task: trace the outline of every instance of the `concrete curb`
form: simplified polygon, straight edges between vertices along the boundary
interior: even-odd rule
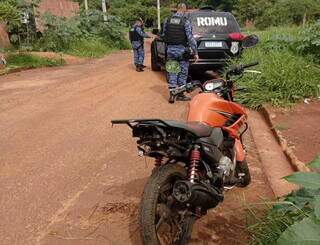
[[[287,140],[285,139],[280,131],[276,129],[274,122],[273,122],[270,110],[267,106],[263,106],[261,110],[262,114],[269,126],[282,149],[289,161],[292,167],[295,171],[304,172],[309,172],[311,171],[304,162],[300,161],[296,155],[294,153],[292,149],[288,144]]]

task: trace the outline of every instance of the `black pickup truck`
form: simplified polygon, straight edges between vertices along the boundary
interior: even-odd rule
[[[245,38],[241,33],[239,25],[235,18],[231,13],[225,12],[218,12],[205,8],[187,14],[187,16],[192,23],[194,39],[196,39],[198,47],[199,59],[197,63],[194,63],[194,60],[191,55],[190,62],[190,70],[205,71],[219,69],[223,67],[228,59],[239,56],[242,51],[242,42]],[[151,46],[151,62],[153,71],[159,71],[166,64],[166,44],[164,43],[162,30],[158,31],[154,29],[154,32],[157,36]]]

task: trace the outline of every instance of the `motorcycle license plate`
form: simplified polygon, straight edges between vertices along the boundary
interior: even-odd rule
[[[221,48],[223,47],[223,43],[221,42],[213,41],[209,41],[211,42],[205,42],[205,47],[208,48]]]

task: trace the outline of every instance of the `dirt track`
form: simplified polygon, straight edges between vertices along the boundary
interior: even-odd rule
[[[168,104],[166,84],[163,73],[153,73],[148,69],[143,73],[136,73],[131,66],[131,52],[124,51],[87,63],[59,68],[32,70],[0,77],[0,218],[0,244],[87,244],[108,244],[113,245],[140,244],[136,219],[136,212],[143,186],[152,168],[151,162],[137,157],[135,143],[131,136],[130,130],[123,126],[111,129],[110,120],[120,118],[148,118],[185,119],[187,107],[185,103]],[[257,202],[264,198],[271,198],[272,194],[265,181],[252,139],[248,137],[249,162],[253,175],[253,183],[249,188],[233,190],[228,193],[224,204],[216,210],[211,211],[207,217],[199,221],[193,236],[193,244],[239,244],[239,240],[244,239],[244,212],[241,208],[245,201]]]

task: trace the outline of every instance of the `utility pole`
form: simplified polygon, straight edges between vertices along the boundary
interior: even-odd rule
[[[87,16],[88,14],[88,0],[84,0],[85,9]]]
[[[102,0],[102,5],[103,17],[105,22],[108,20],[107,15],[107,13],[106,0]]]
[[[158,25],[158,29],[160,32],[161,26],[161,11],[160,0],[157,0],[157,11]]]

